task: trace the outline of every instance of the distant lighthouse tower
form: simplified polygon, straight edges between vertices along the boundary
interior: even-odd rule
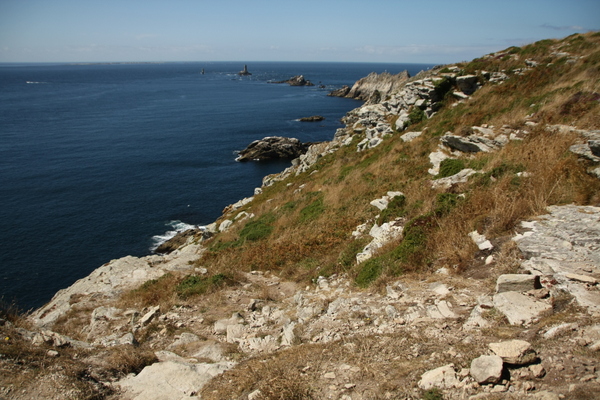
[[[244,65],[244,67],[243,71],[238,72],[238,75],[243,76],[253,75],[248,71],[247,66],[248,65]]]

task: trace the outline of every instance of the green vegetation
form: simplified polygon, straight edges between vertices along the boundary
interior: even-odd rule
[[[440,164],[439,172],[436,178],[443,178],[451,176],[456,174],[464,169],[465,169],[465,163],[463,159],[458,159],[448,158],[443,160]]]
[[[443,400],[443,392],[438,388],[432,388],[423,392],[423,396],[422,399],[425,400]]]
[[[363,263],[355,279],[356,285],[362,288],[366,288],[379,277],[383,269],[383,265],[380,258],[371,258]]]
[[[410,125],[414,125],[419,123],[426,119],[426,116],[424,112],[421,108],[414,106],[409,114],[409,120],[408,124]]]
[[[453,193],[439,193],[436,198],[436,203],[435,214],[438,216],[442,216],[449,213],[453,208],[457,205],[461,198],[457,194]]]
[[[406,215],[406,198],[403,194],[395,197],[389,201],[387,208],[382,211],[377,221],[378,226],[383,224],[383,223],[391,221],[395,218],[402,217]]]
[[[254,220],[247,222],[243,229],[240,231],[238,243],[242,243],[246,241],[257,241],[263,239],[267,237],[272,233],[273,229],[273,223],[276,218],[274,214],[270,213],[267,213]]]
[[[195,275],[190,275],[183,279],[176,287],[176,292],[178,296],[184,299],[188,298],[192,296],[204,294],[226,285],[227,281],[227,277],[223,274],[216,274],[209,277],[202,277]]]
[[[304,223],[312,221],[318,218],[325,211],[325,207],[323,201],[323,194],[318,192],[313,194],[309,197],[316,197],[316,199],[312,202],[300,210],[300,215],[299,222]]]

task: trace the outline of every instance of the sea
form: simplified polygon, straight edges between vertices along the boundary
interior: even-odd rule
[[[129,255],[148,256],[157,245],[180,230],[209,224],[219,217],[226,206],[253,194],[265,175],[280,172],[291,164],[289,160],[236,163],[236,153],[253,141],[268,136],[295,137],[304,142],[331,140],[345,113],[361,105],[360,101],[326,96],[330,91],[352,83],[372,72],[394,74],[406,70],[412,75],[432,67],[428,64],[325,63],[319,62],[254,62],[246,64],[251,76],[238,76],[244,62],[188,62],[184,63],[158,63],[0,64],[0,296],[2,303],[15,305],[23,311],[37,308],[48,302],[57,291],[67,287],[108,261]],[[273,83],[301,74],[316,85],[299,87]],[[320,115],[326,119],[316,123],[300,122],[299,118]]]

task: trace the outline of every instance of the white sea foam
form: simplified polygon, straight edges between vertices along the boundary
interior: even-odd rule
[[[166,222],[166,226],[172,228],[161,235],[156,235],[152,237],[152,244],[150,250],[153,252],[163,243],[169,240],[179,233],[192,229],[204,228],[196,225],[187,224],[181,221],[177,220]]]

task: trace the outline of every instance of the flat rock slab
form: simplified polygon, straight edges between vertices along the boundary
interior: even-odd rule
[[[153,364],[144,368],[137,376],[128,377],[117,383],[125,392],[123,399],[132,400],[161,400],[188,399],[196,394],[209,380],[234,366],[232,362],[209,364],[192,364],[180,363],[172,361],[166,361]]]
[[[419,387],[424,390],[428,390],[435,387],[443,389],[449,389],[457,386],[459,383],[453,364],[449,364],[426,372],[422,375],[421,379],[418,384]]]
[[[567,205],[548,207],[549,214],[541,216],[535,221],[526,221],[521,224],[527,231],[514,237],[519,248],[527,259],[522,266],[533,274],[551,277],[558,282],[557,287],[566,291],[573,295],[581,306],[586,307],[591,314],[596,316],[600,316],[600,289],[597,284],[600,277],[600,207]]]
[[[510,324],[515,325],[529,324],[539,318],[542,313],[549,311],[552,309],[551,305],[545,302],[537,300],[531,297],[518,292],[504,292],[494,295],[493,299],[494,307],[499,311],[506,316]]]
[[[496,292],[499,293],[512,291],[517,292],[525,292],[531,290],[539,289],[542,287],[540,283],[540,278],[538,275],[516,274],[505,274],[499,276],[497,280],[496,288]]]
[[[514,365],[525,365],[537,361],[537,354],[533,348],[532,348],[530,343],[522,340],[511,340],[497,343],[490,343],[489,348],[506,363]]]

